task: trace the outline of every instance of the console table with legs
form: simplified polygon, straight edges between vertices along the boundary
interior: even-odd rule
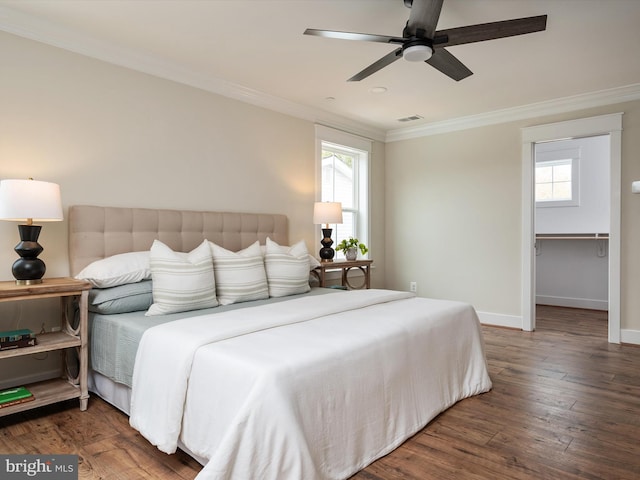
[[[311,271],[314,274],[318,280],[321,287],[327,287],[327,272],[334,271],[341,271],[341,285],[349,289],[357,289],[370,288],[370,267],[374,260],[356,260],[352,261],[342,260],[337,261],[324,262],[318,267]],[[363,274],[363,283],[360,285],[352,285],[348,277],[349,271],[353,269],[360,270]]]
[[[46,298],[60,298],[61,325],[53,331],[36,335],[37,345],[0,351],[0,360],[48,352],[64,351],[64,373],[62,378],[52,379],[26,385],[35,398],[33,401],[7,406],[0,408],[0,417],[10,414],[74,398],[79,398],[81,411],[86,410],[88,402],[87,373],[88,358],[87,343],[88,291],[92,288],[90,283],[70,278],[45,278],[42,283],[31,285],[17,285],[12,281],[0,281],[0,302],[27,301]],[[76,304],[78,309],[78,317],[75,316]]]

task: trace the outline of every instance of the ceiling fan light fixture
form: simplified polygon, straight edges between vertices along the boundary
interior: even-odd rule
[[[433,52],[432,48],[427,45],[418,44],[406,47],[403,51],[403,58],[408,61],[413,62],[422,62],[427,60],[431,58]]]

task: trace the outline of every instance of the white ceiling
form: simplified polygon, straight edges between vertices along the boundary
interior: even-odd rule
[[[385,44],[330,39],[302,35],[306,27],[400,36],[410,11],[398,0],[0,0],[0,29],[133,68],[301,116],[334,119],[336,123],[360,125],[376,134],[440,124],[461,117],[465,118],[592,93],[632,87],[634,93],[640,90],[640,0],[445,0],[438,29],[544,14],[548,15],[547,30],[539,33],[452,47],[448,49],[475,73],[458,83],[425,64],[398,61],[362,81],[346,83],[346,79],[397,47]],[[424,118],[409,124],[399,123],[397,119],[417,114]],[[371,87],[386,87],[386,94],[371,94]]]

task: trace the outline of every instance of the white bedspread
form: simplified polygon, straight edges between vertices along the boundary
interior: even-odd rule
[[[393,449],[456,401],[492,388],[486,367],[479,324],[473,307],[460,303],[417,298],[408,293],[382,290],[362,290],[327,296],[304,298],[271,305],[176,321],[149,329],[143,337],[138,350],[133,381],[131,424],[163,452],[175,452],[178,438],[194,453],[209,460],[198,479],[307,479],[346,478]]]

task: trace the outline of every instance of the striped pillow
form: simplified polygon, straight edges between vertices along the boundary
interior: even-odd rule
[[[176,252],[160,241],[154,240],[150,252],[150,265],[152,281],[153,303],[145,314],[146,316],[159,315],[208,308],[217,306],[215,283],[211,251],[206,240],[199,246],[189,253]]]
[[[224,305],[268,298],[268,291],[267,282],[263,259],[259,243],[256,241],[253,245],[235,253],[225,249],[209,241],[213,257],[213,266],[215,275],[217,295],[220,304]]]
[[[308,251],[304,241],[299,242],[290,247],[281,246],[267,237],[266,243],[265,256],[265,267],[267,276],[269,292],[269,297],[280,297],[304,293],[310,291],[309,279],[309,272],[310,268]]]

